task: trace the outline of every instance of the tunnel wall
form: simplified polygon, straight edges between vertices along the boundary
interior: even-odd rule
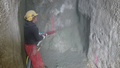
[[[21,54],[21,41],[18,23],[18,7],[20,0],[0,0],[0,68],[23,68],[23,64]]]
[[[120,45],[119,47],[120,40],[119,42],[120,38],[120,32],[119,28],[120,30],[119,24],[120,26],[119,22],[120,18],[119,20],[120,14],[119,16],[120,11],[119,10],[120,4],[119,0],[79,0],[79,11],[83,14],[90,16],[91,19],[90,24],[91,22],[90,26],[89,47],[89,52],[88,50],[89,54],[88,52],[89,65],[88,63],[89,68],[119,68],[120,66],[120,55],[119,57],[120,53]]]
[[[24,16],[27,10],[26,5],[26,0],[21,0],[23,1],[20,1],[18,8],[18,21],[19,25],[18,23],[20,32],[20,36],[21,40],[20,38],[21,44],[21,54],[24,66],[25,68],[26,64],[25,61],[26,63],[26,55],[24,47],[24,25],[26,21],[24,20]]]

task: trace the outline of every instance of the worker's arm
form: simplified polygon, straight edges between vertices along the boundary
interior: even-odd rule
[[[33,35],[36,41],[37,42],[41,41],[43,38],[43,36],[38,34],[40,33],[39,32],[37,27],[33,27]]]

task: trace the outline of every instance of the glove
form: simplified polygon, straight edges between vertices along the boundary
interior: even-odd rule
[[[41,32],[38,34],[41,35],[47,36],[49,34]]]
[[[46,33],[42,32],[39,32],[39,35],[44,35]]]

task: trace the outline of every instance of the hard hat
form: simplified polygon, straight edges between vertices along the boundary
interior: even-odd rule
[[[25,14],[24,19],[26,19],[28,21],[32,21],[34,17],[38,15],[34,10],[29,10],[28,12],[27,10],[26,16]]]

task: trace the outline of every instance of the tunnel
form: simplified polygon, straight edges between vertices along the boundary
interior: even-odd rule
[[[119,0],[0,0],[0,68],[26,68],[26,58],[27,56],[24,47],[24,25],[26,22],[24,19],[24,15],[25,15],[27,11],[32,10],[36,11],[38,14],[38,21],[36,24],[39,30],[39,32],[43,32],[46,33],[50,31],[55,31],[55,33],[47,36],[46,37],[42,42],[41,44],[42,46],[39,52],[40,52],[44,63],[48,68],[120,68],[120,15],[120,4]]]
[[[87,55],[89,47],[89,41],[90,23],[90,17],[87,15],[82,14],[78,9],[79,0],[42,0],[22,0],[19,7],[18,12],[18,19],[20,23],[19,26],[20,26],[21,38],[22,43],[23,45],[23,26],[25,22],[23,18],[25,14],[28,10],[35,10],[38,14],[38,21],[37,25],[39,29],[40,32],[48,32],[54,30],[56,31],[56,33],[47,37],[46,38],[42,43],[42,47],[40,51],[44,62],[47,67],[50,68],[81,68],[79,67],[86,68],[87,66]],[[21,48],[23,58],[25,61],[25,56],[24,47],[22,46],[22,50]]]

